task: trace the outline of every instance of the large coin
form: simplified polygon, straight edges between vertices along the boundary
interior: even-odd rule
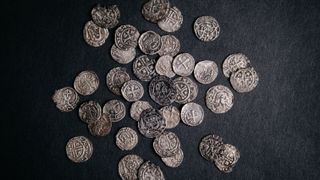
[[[122,87],[121,90],[122,95],[126,100],[130,102],[137,101],[142,98],[142,97],[144,94],[144,89],[141,83],[135,80],[130,80],[126,82],[125,82]]]
[[[107,115],[107,116],[111,121],[112,122],[117,122],[121,120],[125,117],[126,113],[125,105],[120,101],[118,100],[110,100],[104,105],[103,109],[103,113]]]
[[[137,42],[140,35],[140,34],[136,28],[134,26],[130,25],[122,25],[116,29],[115,34],[115,45],[119,48],[123,50],[127,50],[131,48],[135,48],[137,46]]]
[[[180,147],[180,141],[178,137],[175,133],[171,132],[164,132],[164,133],[156,137],[153,142],[153,147],[156,153],[161,157],[169,157],[173,156],[179,151]]]
[[[74,89],[80,94],[85,96],[86,95],[90,95],[92,94],[98,89],[99,85],[99,79],[96,73],[92,71],[83,71],[75,78],[74,85]]]
[[[202,139],[199,145],[199,150],[202,157],[209,161],[213,163],[217,158],[217,154],[222,147],[223,143],[223,139],[217,135],[211,134],[202,138]]]
[[[221,85],[217,85],[212,87],[207,91],[206,96],[206,104],[207,106],[212,112],[217,113],[224,113],[230,110],[232,107],[234,103],[234,98],[233,94],[230,89],[225,86]]]
[[[252,67],[248,67],[250,68],[240,69],[231,75],[230,80],[230,82],[232,86],[236,91],[241,93],[248,92],[252,91],[258,84],[259,78],[257,72]]]
[[[180,104],[185,104],[194,100],[195,100],[198,94],[198,87],[196,83],[189,78],[187,77],[179,77],[173,80],[174,84],[177,90],[177,95],[175,101]]]
[[[68,158],[72,161],[76,163],[79,163],[84,162],[90,159],[92,155],[93,151],[93,146],[89,139],[83,136],[72,137],[67,143],[66,148],[66,153]]]
[[[121,64],[127,64],[131,62],[135,57],[136,56],[136,52],[135,48],[130,48],[127,50],[123,50],[118,48],[117,46],[113,45],[111,48],[111,55],[114,60]]]
[[[149,86],[149,94],[152,99],[157,103],[160,105],[164,106],[169,105],[174,102],[177,94],[177,91],[175,86],[172,80],[169,78],[165,76],[158,76],[154,78],[153,78],[150,83]]]
[[[163,117],[159,112],[158,110],[154,109],[147,109],[143,111],[140,116],[140,120],[138,122],[138,126],[139,130],[145,137],[152,138],[158,136],[164,132],[166,126],[165,121]]]
[[[172,65],[173,58],[169,55],[163,55],[165,56],[161,56],[158,60],[155,66],[155,68],[156,72],[160,75],[163,75],[168,77],[171,78],[175,76],[175,73],[173,72]]]
[[[165,179],[164,175],[159,166],[158,166],[154,164],[149,161],[148,161],[144,163],[140,166],[138,173],[138,176],[139,180],[165,180]]]
[[[133,71],[134,73],[140,80],[145,81],[150,81],[155,75],[156,77],[155,65],[156,61],[152,58],[148,58],[148,56],[144,55],[142,55],[135,59],[134,63],[133,64]]]
[[[65,87],[55,91],[54,96],[53,94],[52,99],[56,105],[56,106],[60,111],[65,112],[69,112],[75,109],[79,101],[79,97],[77,93],[73,88],[69,87]]]
[[[84,102],[79,108],[79,116],[82,121],[89,124],[90,123],[96,121],[100,119],[102,112],[101,107],[98,102],[92,101],[87,101],[89,102]]]
[[[219,35],[220,31],[220,27],[216,19],[210,16],[204,16],[197,18],[197,19],[194,24],[194,31],[198,39],[202,41],[212,41],[216,39]]]
[[[110,70],[107,75],[106,80],[107,85],[111,92],[112,92],[117,95],[121,95],[121,88],[125,82],[129,81],[130,80],[130,76],[129,75],[126,71],[126,68],[118,67],[117,67]]]
[[[143,5],[142,12],[142,14],[146,20],[156,23],[160,20],[161,20],[167,16],[170,8],[170,5],[169,0],[151,0],[149,1]]]
[[[118,20],[120,17],[120,12],[117,6],[118,5],[113,5],[106,8],[107,7],[102,7],[98,4],[97,6],[92,9],[91,13],[92,19],[94,22],[96,24],[101,27],[110,29],[115,27],[119,22]]]
[[[111,121],[106,114],[102,114],[100,118],[96,121],[94,121],[89,124],[88,125],[89,132],[94,136],[105,136],[110,133],[112,127],[112,123]]]
[[[215,160],[215,164],[217,168],[221,171],[225,173],[228,173],[232,172],[232,169],[240,158],[240,153],[238,149],[234,146],[229,144],[224,144],[217,154],[217,159]]]
[[[170,9],[167,16],[164,16],[166,17],[159,21],[158,20],[158,25],[163,31],[170,32],[174,32],[180,29],[181,26],[183,22],[183,17],[181,12],[178,8],[174,6],[175,7],[170,8]]]
[[[181,119],[186,125],[193,126],[197,126],[201,124],[203,120],[204,116],[204,111],[202,107],[198,104],[192,102],[184,105],[181,110]]]
[[[139,121],[140,117],[141,112],[147,109],[152,108],[152,106],[148,103],[150,102],[144,101],[138,101],[134,102],[131,106],[130,111],[130,115],[134,120]]]
[[[218,68],[217,64],[213,61],[206,60],[204,61],[198,62],[195,67],[194,72],[195,79],[199,82],[203,84],[209,84],[213,82],[216,78],[218,75]]]
[[[122,150],[131,150],[137,145],[138,141],[138,137],[136,131],[135,132],[132,128],[126,127],[122,127],[118,132],[116,136],[116,145]]]
[[[173,156],[169,157],[162,157],[161,159],[165,164],[166,165],[169,167],[175,168],[180,166],[183,161],[184,157],[184,153],[183,153],[182,149],[179,149],[177,153]]]
[[[148,32],[144,32],[140,37],[138,43],[141,51],[146,54],[153,55],[157,53],[160,50],[161,46],[161,36],[153,31],[146,31]]]
[[[235,72],[240,69],[247,68],[249,66],[250,62],[250,59],[249,61],[248,57],[241,53],[235,53],[237,54],[232,54],[230,55],[224,60],[222,68],[223,69],[223,73],[225,76],[225,77],[229,78],[231,74]]]
[[[173,61],[173,71],[177,74],[181,76],[187,76],[191,75],[194,69],[195,63],[195,61],[193,57],[188,53],[183,53],[176,56]]]
[[[179,124],[180,120],[180,113],[178,109],[174,106],[170,105],[171,106],[166,106],[161,108],[160,111],[160,112],[165,120],[166,122],[166,129],[170,129],[175,127]]]
[[[140,156],[131,154],[132,155],[127,155],[122,158],[119,162],[118,166],[118,170],[119,174],[122,179],[123,180],[137,180],[138,178],[138,170],[141,165],[144,161],[143,160]]]
[[[160,56],[169,55],[173,57],[175,56],[179,53],[180,49],[180,42],[175,36],[171,35],[163,35],[165,36],[161,36],[161,48],[158,52],[158,53]]]
[[[85,42],[91,46],[95,47],[99,47],[103,45],[108,37],[109,36],[109,32],[108,29],[104,28],[102,28],[98,26],[92,21],[88,21],[85,25],[83,31],[83,35]]]

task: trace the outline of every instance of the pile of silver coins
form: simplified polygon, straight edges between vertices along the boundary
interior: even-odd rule
[[[191,127],[200,125],[205,118],[203,107],[193,101],[198,97],[198,83],[207,85],[215,81],[219,73],[217,64],[211,60],[196,61],[190,53],[180,53],[180,40],[172,35],[160,35],[151,30],[140,33],[137,28],[129,24],[117,26],[114,37],[114,43],[110,49],[112,59],[120,64],[128,64],[132,62],[133,72],[136,78],[130,77],[125,67],[114,67],[106,74],[106,85],[111,92],[132,103],[130,109],[130,117],[137,122],[137,126],[140,133],[147,138],[153,138],[153,149],[166,166],[174,168],[179,167],[183,161],[184,155],[178,135],[168,130],[176,127],[181,121]],[[86,123],[90,132],[94,136],[106,136],[111,131],[112,123],[118,122],[126,117],[126,105],[118,99],[109,100],[102,108],[96,101],[85,102],[79,106],[79,118]],[[85,24],[83,34],[86,43],[94,47],[102,46],[105,42],[109,35],[108,29],[116,27],[119,23],[120,11],[116,5],[105,7],[98,5],[91,10],[92,19]],[[241,53],[236,53],[228,56],[224,61],[222,67],[223,74],[229,79],[234,90],[241,93],[251,91],[257,86],[259,79],[257,73],[251,65],[248,57]],[[80,98],[78,94],[85,96],[93,94],[99,86],[99,77],[92,71],[83,71],[75,79],[73,87],[66,87],[56,90],[52,98],[57,108],[63,112],[69,112],[76,108]],[[230,173],[240,157],[240,153],[237,148],[229,144],[224,144],[218,135],[208,135],[202,139],[199,146],[200,154],[209,161],[215,164],[218,169],[225,173]],[[160,29],[167,32],[174,32],[179,30],[183,22],[183,17],[181,11],[167,0],[150,0],[142,6],[142,15],[146,20],[157,24]],[[165,179],[160,167],[149,161],[145,161],[137,155],[131,154],[122,158],[118,165],[119,176],[123,179]],[[223,85],[215,85],[208,89],[205,96],[206,106],[214,113],[220,114],[225,113],[231,109],[234,103],[234,95],[228,87]],[[84,162],[91,158],[93,151],[93,146],[88,138],[81,136],[70,138],[66,146],[67,157],[74,162]],[[220,27],[217,20],[210,16],[200,16],[194,23],[194,32],[197,38],[204,42],[214,41],[220,35]],[[116,134],[116,144],[121,150],[130,151],[138,144],[138,136],[136,131],[129,127],[122,127]],[[142,99],[147,92],[151,99],[162,107],[159,109],[155,108],[147,101]],[[137,46],[143,54],[136,57]],[[148,82],[148,91],[144,90],[143,83]],[[173,103],[183,104],[180,110]],[[197,82],[193,81],[189,76],[193,75]]]

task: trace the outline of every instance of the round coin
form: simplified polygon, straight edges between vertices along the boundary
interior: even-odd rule
[[[238,149],[234,146],[230,144],[224,144],[220,150],[217,154],[217,159],[215,160],[215,164],[217,168],[221,171],[225,173],[229,173],[232,172],[232,169],[240,158],[240,153]]]
[[[142,10],[142,14],[146,20],[150,21],[151,22],[156,23],[160,20],[161,20],[167,16],[170,8],[170,5],[169,0],[149,0],[148,2],[144,4]]]
[[[147,109],[143,111],[140,116],[140,120],[138,122],[138,128],[141,134],[148,138],[153,138],[157,136],[158,136],[164,132],[166,126],[165,121],[163,117],[159,112],[158,110],[154,109]]]
[[[130,111],[130,115],[134,120],[139,121],[141,112],[147,109],[152,108],[152,106],[148,103],[150,102],[144,101],[138,101],[134,102],[131,106]]]
[[[135,59],[134,63],[133,64],[133,71],[134,73],[140,80],[145,81],[150,81],[155,75],[156,77],[155,65],[156,61],[154,59],[150,58],[147,57],[149,56],[143,55]]]
[[[72,161],[76,163],[79,163],[84,162],[90,159],[92,155],[93,151],[93,146],[89,139],[83,136],[72,137],[67,143],[66,148],[66,153],[68,158]]]
[[[110,100],[104,105],[103,109],[103,113],[107,115],[107,116],[111,121],[112,122],[117,122],[121,120],[125,117],[126,113],[125,105],[120,101],[118,100]]]
[[[118,132],[116,136],[116,145],[122,150],[131,150],[137,145],[138,141],[138,137],[136,131],[128,127],[122,127]]]
[[[136,28],[134,26],[130,25],[122,25],[116,29],[115,34],[115,44],[118,48],[123,50],[127,50],[131,48],[135,48],[137,46],[137,42],[140,35],[140,34]]]
[[[89,102],[84,102],[79,108],[79,116],[82,121],[89,124],[89,123],[94,122],[100,119],[101,115],[102,112],[101,107],[98,102],[92,101],[87,101]]]
[[[222,138],[216,135],[212,134],[211,134],[202,138],[202,139],[199,145],[199,150],[202,157],[209,161],[213,163],[217,158],[217,154],[222,147],[223,143],[223,142]]]
[[[171,106],[166,106],[161,108],[160,111],[160,112],[165,120],[166,122],[166,129],[170,129],[175,127],[179,124],[180,120],[180,113],[178,109],[174,106],[170,105]]]
[[[158,21],[158,25],[163,31],[170,32],[174,32],[180,29],[181,26],[183,22],[183,17],[181,12],[178,8],[174,6],[175,7],[170,8],[168,14],[162,20]]]
[[[121,64],[127,64],[131,62],[135,57],[136,56],[136,52],[135,48],[130,48],[127,50],[123,50],[118,48],[117,46],[113,45],[111,48],[111,55],[113,59],[117,62]]]
[[[177,74],[181,76],[187,76],[191,75],[194,69],[195,63],[195,61],[193,57],[188,53],[183,53],[176,56],[173,61],[173,71]]]
[[[169,167],[174,168],[179,167],[183,161],[184,157],[184,153],[183,153],[182,149],[179,149],[177,153],[173,156],[169,157],[162,157],[161,159],[165,164],[166,165]]]
[[[144,89],[140,82],[139,82],[135,80],[130,80],[126,82],[125,82],[122,87],[121,90],[122,95],[126,100],[130,102],[137,101],[142,98],[142,97],[144,94]]]
[[[138,43],[141,51],[145,54],[153,55],[157,53],[160,49],[161,47],[161,36],[153,31],[146,31],[148,32],[144,32],[140,37]]]
[[[169,55],[173,57],[177,55],[179,53],[180,49],[180,42],[175,36],[171,35],[163,35],[165,36],[161,36],[161,47],[158,53],[160,56]]]
[[[160,75],[163,75],[168,77],[171,78],[175,76],[175,73],[173,72],[172,65],[173,58],[169,55],[163,55],[165,56],[161,56],[156,63],[155,68],[156,72]]]
[[[201,124],[203,120],[204,116],[204,111],[202,107],[198,104],[192,102],[184,105],[181,110],[181,119],[186,125],[193,126],[197,126]]]
[[[115,27],[119,22],[120,14],[120,12],[117,6],[118,5],[113,5],[106,8],[107,7],[101,7],[99,4],[93,8],[91,12],[91,16],[94,23],[101,27],[110,29]]]
[[[107,75],[106,80],[107,85],[111,92],[112,92],[117,95],[121,95],[121,88],[125,82],[126,82],[130,80],[130,76],[129,75],[126,71],[126,68],[118,67],[111,69]]]
[[[196,36],[199,40],[204,41],[206,42],[215,40],[219,35],[220,31],[220,27],[216,19],[210,16],[202,16],[198,18],[197,19],[194,24],[194,31],[196,35]]]
[[[55,91],[54,96],[53,94],[52,99],[56,105],[56,106],[60,111],[65,112],[69,112],[75,109],[79,101],[79,97],[77,93],[73,88],[69,87],[65,87]]]
[[[173,156],[179,151],[180,147],[180,141],[178,137],[175,133],[171,132],[164,132],[164,133],[156,137],[153,142],[153,147],[156,153],[161,157],[169,157]]]
[[[233,94],[230,89],[225,86],[221,85],[217,85],[212,87],[207,91],[206,96],[206,104],[207,106],[212,112],[217,113],[224,113],[230,110],[232,107],[234,103],[234,98]]]
[[[84,96],[93,94],[98,88],[99,86],[99,79],[96,73],[92,71],[82,71],[75,79],[74,84],[74,88],[79,94],[84,95]]]
[[[85,25],[83,31],[83,35],[85,42],[91,46],[95,47],[99,47],[103,45],[108,37],[109,36],[109,32],[108,29],[104,28],[102,28],[98,26],[92,21],[88,21]]]
[[[250,65],[250,61],[247,56],[241,53],[235,53],[237,54],[232,54],[227,57],[224,61],[222,67],[224,76],[228,78],[229,78],[231,74],[237,71],[237,70],[246,68]]]
[[[197,81],[203,84],[209,84],[213,82],[216,78],[218,75],[218,68],[217,64],[213,61],[206,60],[204,61],[198,62],[195,67],[194,72],[194,76]]]
[[[185,104],[194,100],[195,100],[198,94],[198,87],[196,83],[189,78],[187,77],[179,77],[175,79],[173,81],[177,91],[177,95],[175,101],[176,102],[180,104]]]
[[[159,166],[158,166],[154,164],[149,161],[147,161],[141,165],[138,171],[138,176],[139,180],[165,180],[165,179],[164,175]]]
[[[240,69],[231,75],[230,80],[230,82],[232,86],[236,91],[241,93],[248,92],[252,91],[258,84],[259,78],[257,72],[252,67],[248,67],[250,68]]]
[[[118,166],[118,170],[119,174],[122,179],[123,180],[137,180],[138,178],[138,170],[142,163],[143,163],[143,159],[140,156],[131,154],[132,155],[127,155],[122,158],[119,162]]]
[[[112,127],[112,123],[109,118],[108,118],[106,114],[102,114],[102,116],[98,120],[91,122],[88,125],[89,132],[94,136],[105,136],[110,133]]]
[[[164,106],[169,105],[174,102],[175,98],[176,98],[177,92],[176,88],[172,80],[169,78],[165,76],[156,76],[156,77],[152,79],[149,85],[149,94],[152,99],[157,103],[160,105]]]

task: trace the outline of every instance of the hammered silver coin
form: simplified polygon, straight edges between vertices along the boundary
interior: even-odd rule
[[[157,54],[161,47],[162,42],[161,41],[161,36],[153,31],[147,31],[142,34],[141,35],[138,41],[139,46],[141,51],[145,54],[147,54],[152,55]]]
[[[164,163],[167,166],[173,168],[179,167],[183,161],[184,157],[184,154],[182,149],[180,148],[177,153],[173,156],[169,157],[162,157],[161,159]]]
[[[155,70],[155,66],[156,62],[153,58],[149,58],[149,57],[145,55],[140,55],[142,56],[137,57],[133,63],[133,71],[134,73],[140,80],[145,81],[150,81],[153,77],[157,75]]]
[[[240,69],[231,75],[230,80],[230,82],[234,90],[241,93],[249,92],[256,88],[256,85],[257,87],[259,81],[259,77],[257,73],[254,68],[250,67],[249,68],[241,69]]]
[[[180,120],[180,113],[177,107],[170,105],[168,106],[163,107],[159,110],[166,122],[166,129],[170,129],[174,128],[179,124]]]
[[[110,91],[117,95],[121,95],[121,88],[125,82],[129,81],[131,79],[129,75],[126,71],[127,71],[126,68],[121,67],[117,67],[112,69],[111,69],[108,73],[106,77],[106,83]]]
[[[196,35],[196,36],[199,40],[207,42],[209,41],[213,41],[219,36],[220,32],[220,27],[217,20],[214,18],[210,16],[202,16],[198,18],[197,18],[194,24],[194,31]]]
[[[115,27],[119,22],[120,15],[120,11],[117,6],[118,5],[114,5],[107,7],[103,7],[98,4],[98,5],[93,8],[91,12],[91,16],[94,23],[101,27],[110,29]]]
[[[211,162],[214,163],[214,162],[217,158],[217,154],[220,150],[222,147],[223,143],[223,139],[217,135],[211,134],[202,138],[202,139],[199,145],[199,150],[202,157]]]
[[[107,116],[111,121],[112,122],[117,122],[121,120],[125,117],[126,113],[126,109],[124,104],[121,101],[117,100],[110,100],[104,105],[103,109],[103,113],[107,115]]]
[[[153,142],[153,147],[156,153],[161,157],[169,157],[173,156],[179,151],[180,147],[180,141],[178,137],[175,133],[171,132],[164,132],[164,133],[156,137]]]
[[[174,74],[172,67],[173,58],[169,55],[163,55],[165,56],[161,56],[157,61],[155,67],[155,71],[156,69],[157,74],[166,76],[170,78],[174,77],[175,76],[175,72]]]
[[[164,18],[168,15],[170,9],[170,5],[169,0],[149,0],[148,2],[144,4],[142,10],[142,14],[146,20],[151,22],[156,23]]]
[[[166,123],[163,117],[158,110],[154,109],[147,109],[143,111],[140,116],[140,120],[138,122],[138,128],[141,134],[148,138],[153,138],[158,136],[164,132],[166,125]]]
[[[92,155],[93,151],[93,146],[90,140],[83,136],[77,136],[72,138],[67,142],[66,147],[66,153],[68,158],[72,161],[76,163],[81,163],[86,161],[90,159]]]
[[[125,82],[122,87],[121,89],[121,93],[124,98],[125,99],[129,102],[132,102],[137,101],[143,97],[144,93],[144,89],[141,83],[135,80],[130,80],[126,82]]]
[[[217,154],[217,158],[214,162],[217,168],[221,171],[225,173],[230,173],[235,165],[238,161],[240,157],[240,153],[238,149],[234,146],[230,144],[224,144]]]
[[[179,53],[181,45],[180,46],[180,42],[175,36],[171,35],[163,35],[165,36],[161,36],[161,47],[158,53],[160,56],[169,55],[173,57],[177,55]]]
[[[141,180],[165,180],[165,179],[164,175],[159,166],[156,165],[150,162],[151,161],[147,161],[141,165],[138,171],[138,179]]]
[[[116,145],[122,150],[131,150],[137,145],[138,141],[138,137],[136,131],[131,128],[127,127],[124,127],[120,129],[116,135]]]
[[[138,101],[134,102],[131,106],[130,111],[130,115],[134,120],[139,121],[140,117],[141,112],[147,109],[152,108],[152,106],[148,103],[150,102],[144,101]]]
[[[165,76],[156,76],[156,77],[152,79],[149,85],[149,94],[152,100],[153,100],[160,105],[164,106],[169,105],[175,101],[177,94],[177,92],[176,87],[171,79]]]
[[[131,25],[122,25],[116,29],[115,34],[115,44],[118,48],[123,50],[127,50],[131,48],[135,48],[137,45],[138,40],[140,35],[139,31],[133,26]]]
[[[202,84],[209,84],[211,83],[217,78],[218,74],[218,68],[217,64],[213,61],[205,60],[206,61],[201,61],[196,64],[194,71],[194,76],[196,80]]]
[[[187,76],[191,75],[194,69],[195,63],[195,61],[193,57],[188,53],[183,53],[176,56],[173,61],[173,71],[178,75],[183,76]]]
[[[173,81],[177,91],[177,95],[175,101],[176,102],[180,104],[185,104],[194,100],[195,100],[198,94],[198,87],[196,83],[194,81],[187,77],[179,77],[173,80]]]
[[[83,31],[83,35],[85,42],[91,46],[95,47],[99,47],[103,45],[108,37],[109,36],[109,32],[108,29],[104,28],[102,28],[98,26],[92,21],[88,21],[85,25]]]
[[[241,53],[235,53],[237,54],[232,54],[227,57],[224,61],[222,67],[224,76],[228,78],[230,77],[232,73],[236,72],[237,70],[246,68],[250,65],[250,61],[247,56]]]
[[[52,97],[52,99],[58,109],[63,112],[69,112],[75,109],[79,101],[79,97],[77,93],[73,88],[69,87],[65,87],[55,91]]]
[[[118,167],[118,172],[122,180],[138,180],[138,170],[144,161],[140,156],[132,154],[124,156],[119,162]]]
[[[170,32],[174,32],[180,29],[181,26],[183,22],[183,17],[181,12],[176,6],[170,8],[168,14],[162,20],[158,21],[158,25],[163,31]]]
[[[92,71],[83,71],[75,78],[74,83],[74,88],[79,94],[84,95],[84,96],[93,94],[98,88],[99,86],[99,79],[96,73]]]
[[[112,126],[112,122],[111,121],[106,114],[102,114],[100,118],[98,120],[90,122],[88,125],[89,132],[94,136],[105,136],[109,134],[111,130]]]
[[[111,55],[113,59],[117,62],[121,64],[127,64],[131,62],[135,57],[136,56],[136,52],[135,48],[129,48],[128,50],[124,50],[120,49],[115,45],[114,44],[111,48]]]
[[[204,111],[202,107],[198,104],[191,102],[184,105],[181,110],[181,118],[182,122],[186,124],[186,125],[193,126],[197,126],[201,124],[204,118]]]
[[[87,101],[89,102],[84,102],[79,108],[79,116],[82,121],[88,124],[92,122],[96,121],[100,119],[102,113],[102,109],[99,103],[94,101]]]
[[[206,104],[207,106],[212,112],[220,114],[229,111],[232,107],[234,103],[234,98],[233,94],[229,88],[225,86],[221,85],[217,85],[212,87],[207,91],[206,96]]]

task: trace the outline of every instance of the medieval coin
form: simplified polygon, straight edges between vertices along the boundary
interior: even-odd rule
[[[77,136],[72,138],[67,142],[66,149],[66,153],[68,158],[72,161],[76,163],[79,163],[84,162],[90,159],[92,155],[93,151],[93,146],[90,140],[83,136]]]
[[[209,161],[213,163],[217,158],[217,154],[222,147],[223,143],[223,139],[217,135],[211,134],[202,138],[202,139],[199,145],[199,150],[202,157]]]
[[[238,149],[234,146],[230,144],[224,144],[217,154],[217,159],[215,160],[215,164],[217,168],[221,171],[225,173],[230,173],[240,157],[240,153]]]
[[[151,161],[147,161],[141,165],[138,171],[138,179],[141,180],[165,180],[165,179],[164,175],[159,166],[156,165],[150,162]]]
[[[146,31],[148,32],[144,32],[140,37],[138,41],[139,46],[141,51],[145,54],[153,55],[157,53],[160,49],[161,47],[161,36],[153,31]]]
[[[173,81],[177,91],[177,95],[175,101],[176,102],[180,104],[185,104],[194,100],[195,100],[198,94],[198,87],[196,83],[194,81],[187,77],[179,77],[175,79]]]
[[[141,134],[148,138],[153,138],[157,136],[158,136],[164,132],[166,126],[165,122],[166,123],[163,117],[158,110],[154,109],[147,109],[143,111],[140,116],[140,120],[138,122],[138,127]]]
[[[156,76],[156,77],[152,79],[149,85],[149,94],[152,99],[157,103],[160,105],[164,106],[169,105],[174,102],[177,94],[177,91],[175,86],[172,80],[169,78],[165,76]]]
[[[69,87],[65,87],[55,91],[54,96],[53,94],[52,99],[56,105],[56,106],[60,111],[65,112],[69,112],[75,109],[79,101],[79,97],[77,93],[73,88]]]
[[[180,120],[180,114],[179,109],[174,106],[171,105],[163,107],[160,109],[160,112],[165,120],[166,122],[166,129],[170,129],[175,127],[179,124]]]
[[[109,35],[109,33],[108,29],[104,28],[102,28],[98,26],[92,21],[88,21],[85,25],[83,31],[84,40],[85,40],[87,44],[94,47],[98,47],[102,46],[105,42]]]
[[[179,53],[180,49],[180,42],[175,36],[171,35],[163,35],[165,36],[161,36],[161,47],[158,53],[160,56],[169,55],[173,57],[177,55]]]
[[[121,95],[121,88],[125,82],[129,81],[131,79],[129,75],[126,71],[126,68],[121,67],[117,67],[110,70],[107,75],[106,80],[107,85],[111,92],[112,92],[117,95]]]
[[[134,73],[140,80],[145,81],[150,81],[155,75],[156,77],[155,65],[156,61],[152,58],[150,58],[147,56],[146,55],[142,55],[135,59],[134,63],[133,64],[133,71]]]
[[[156,63],[155,68],[156,72],[160,75],[163,75],[168,77],[171,78],[175,76],[175,73],[173,72],[172,65],[173,58],[169,55],[163,55],[165,56],[161,56]]]
[[[111,55],[114,60],[121,64],[127,64],[131,62],[135,57],[136,56],[136,52],[135,48],[130,48],[127,50],[123,50],[118,48],[117,46],[113,45],[111,48]]]
[[[166,17],[159,21],[158,20],[158,25],[163,31],[170,32],[174,32],[180,29],[181,26],[183,22],[183,17],[181,12],[178,8],[174,6],[175,7],[170,8],[167,16],[164,16]]]
[[[153,147],[156,153],[161,157],[169,157],[173,156],[177,153],[180,148],[180,141],[178,137],[175,133],[171,132],[164,132],[164,133],[156,137],[153,142]]]
[[[252,67],[248,67],[250,68],[240,69],[231,75],[230,80],[230,82],[232,86],[236,91],[241,93],[248,92],[252,91],[258,84],[259,78],[257,72]]]
[[[117,122],[121,120],[125,117],[126,113],[125,105],[120,101],[118,100],[110,100],[104,105],[103,109],[103,113],[107,115],[107,116],[111,121],[112,122]]]
[[[84,95],[84,96],[93,94],[98,88],[99,84],[99,79],[96,73],[92,71],[82,71],[75,79],[74,84],[74,88],[79,94]]]
[[[182,149],[179,149],[177,153],[173,156],[169,157],[162,157],[161,159],[164,163],[167,166],[173,168],[179,167],[183,161],[184,158],[184,154]]]
[[[207,106],[212,112],[217,113],[224,113],[230,110],[232,107],[234,103],[234,98],[233,94],[229,88],[225,86],[221,85],[217,85],[212,87],[207,91],[206,96],[206,104]]]
[[[202,107],[198,104],[191,102],[184,105],[181,110],[181,119],[186,125],[193,126],[197,126],[201,124],[203,120],[204,116],[204,111]]]
[[[129,102],[137,101],[142,98],[142,97],[144,94],[144,89],[141,83],[135,80],[130,80],[126,82],[125,82],[122,87],[121,90],[122,96]]]
[[[119,23],[120,13],[119,9],[118,9],[117,5],[113,5],[106,8],[107,7],[101,7],[99,4],[93,8],[91,12],[92,19],[94,22],[94,23],[103,28],[107,28],[109,29],[113,28]]]
[[[140,35],[140,34],[136,28],[134,26],[130,25],[122,25],[116,29],[115,34],[115,44],[118,48],[123,50],[127,50],[131,48],[135,48],[137,46],[137,42]]]
[[[195,63],[195,61],[193,57],[188,53],[183,53],[176,56],[173,61],[173,71],[178,75],[183,76],[187,76],[191,75],[194,69]]]
[[[144,161],[143,160],[140,156],[132,154],[131,154],[123,157],[119,162],[118,166],[118,170],[119,174],[122,179],[123,180],[137,180],[138,178],[138,170],[141,165]]]
[[[161,20],[167,16],[169,12],[170,6],[169,0],[151,0],[149,1],[143,5],[142,11],[142,15],[143,15],[145,19],[151,22],[156,23],[160,20]]]
[[[136,131],[135,132],[132,128],[126,127],[124,127],[120,129],[116,135],[116,145],[122,150],[131,150],[137,145],[138,141],[138,137]]]
[[[88,126],[89,132],[94,136],[105,136],[110,133],[112,127],[112,123],[111,121],[106,114],[102,114],[100,118],[100,119],[97,120],[89,123]]]
[[[99,118],[100,120],[101,114],[102,112],[101,107],[99,103],[94,101],[87,101],[89,102],[84,102],[79,108],[79,116],[82,121],[89,124],[90,123],[98,120]]]
[[[218,68],[217,64],[213,61],[206,60],[204,61],[198,62],[195,67],[194,72],[194,76],[197,81],[203,84],[209,84],[213,82],[216,78],[218,75]]]
[[[131,106],[130,111],[130,115],[134,120],[139,121],[140,117],[141,112],[147,109],[152,108],[152,106],[148,103],[150,102],[144,101],[138,101],[134,102]]]
[[[194,24],[194,31],[196,35],[196,36],[199,40],[207,42],[210,41],[214,41],[219,35],[220,31],[220,27],[216,19],[210,16],[202,16],[198,18],[197,19]]]
[[[228,78],[230,77],[232,73],[236,72],[237,70],[246,68],[250,65],[250,61],[247,56],[241,53],[235,53],[237,54],[232,54],[227,57],[224,61],[222,67],[224,76]]]

